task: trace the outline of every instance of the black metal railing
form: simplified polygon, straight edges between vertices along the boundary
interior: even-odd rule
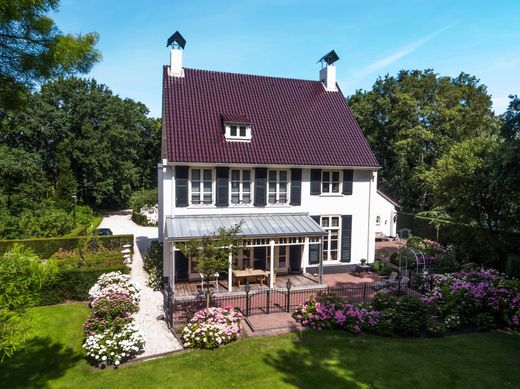
[[[303,289],[299,288],[293,289],[289,281],[285,288],[267,288],[251,291],[247,283],[243,293],[228,295],[211,296],[210,302],[211,306],[222,307],[230,307],[238,310],[243,313],[245,317],[261,314],[269,314],[275,312],[293,312],[299,305],[303,304],[318,293],[323,292],[336,294],[346,302],[357,304],[370,302],[374,296],[378,292],[400,296],[409,295],[417,297],[422,296],[415,286],[417,284],[415,275],[409,278],[392,281],[384,280],[376,282],[311,288]],[[179,324],[186,323],[193,315],[197,311],[205,307],[205,299],[201,296],[195,296],[191,298],[173,299],[168,311],[165,304],[165,313],[170,315],[172,324]]]

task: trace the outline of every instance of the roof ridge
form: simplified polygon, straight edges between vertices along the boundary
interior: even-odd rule
[[[217,73],[215,74],[230,75],[243,76],[266,79],[285,80],[304,82],[315,83],[321,83],[321,80],[311,80],[299,78],[291,77],[271,76],[254,74],[248,73],[230,72],[215,70],[200,69],[192,68],[184,68],[185,70],[198,72]]]

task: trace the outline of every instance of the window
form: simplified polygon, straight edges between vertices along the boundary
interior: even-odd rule
[[[280,171],[270,170],[268,174],[268,204],[284,204],[288,203],[288,172],[283,170]]]
[[[211,205],[213,202],[213,169],[191,169],[191,204],[198,204]]]
[[[231,141],[251,141],[251,126],[248,124],[225,124],[225,134],[226,140]]]
[[[250,204],[252,196],[251,195],[251,170],[231,170],[231,204],[237,205],[240,204]]]
[[[330,261],[336,261],[339,259],[338,250],[339,246],[340,226],[340,220],[339,216],[321,216],[321,225],[327,234],[323,239],[323,259],[325,262]]]
[[[278,256],[278,265],[279,271],[283,271],[286,270],[287,266],[287,246],[279,246],[278,249],[279,249]]]
[[[252,267],[251,260],[250,261],[251,249],[248,247],[243,247],[239,252],[239,253],[233,255],[233,269],[235,269],[244,270]]]
[[[378,215],[376,217],[376,226],[380,226],[381,222],[381,217],[382,216]]]
[[[340,171],[322,171],[322,193],[340,193]]]

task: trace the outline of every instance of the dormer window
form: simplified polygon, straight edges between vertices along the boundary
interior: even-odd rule
[[[251,125],[249,124],[229,123],[225,123],[225,136],[226,140],[231,141],[245,141],[247,142],[251,140]]]

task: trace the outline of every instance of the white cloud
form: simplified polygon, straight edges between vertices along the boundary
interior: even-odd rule
[[[402,58],[410,54],[445,31],[453,27],[455,24],[451,24],[440,29],[422,38],[415,41],[386,57],[369,64],[360,70],[354,72],[354,79],[346,83],[348,86],[356,84],[365,78],[365,77],[381,70],[396,62]]]

